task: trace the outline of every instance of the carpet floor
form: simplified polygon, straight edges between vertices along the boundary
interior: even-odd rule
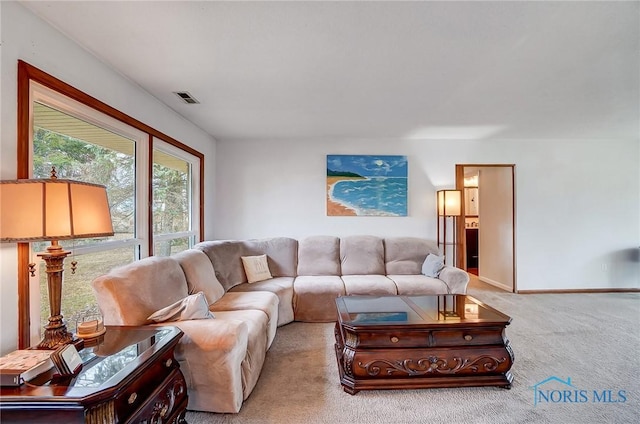
[[[279,328],[276,338],[269,352],[258,384],[238,414],[217,414],[188,411],[186,418],[189,424],[225,424],[260,423],[286,424],[431,423],[640,423],[640,293],[584,294],[540,294],[518,295],[501,291],[475,281],[469,287],[469,294],[512,317],[512,322],[506,332],[516,357],[512,370],[514,378],[512,390],[490,387],[407,390],[362,391],[353,396],[344,392],[340,384],[334,350],[333,324],[292,323]],[[532,388],[550,378],[555,377],[538,387],[542,395]]]

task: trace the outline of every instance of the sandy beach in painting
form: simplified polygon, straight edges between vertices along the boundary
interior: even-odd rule
[[[331,200],[330,195],[333,185],[340,181],[349,180],[361,179],[363,178],[351,177],[327,177],[327,216],[358,216],[355,210],[335,201]]]

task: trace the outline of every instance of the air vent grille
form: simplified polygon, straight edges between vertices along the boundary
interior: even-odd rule
[[[174,92],[182,101],[188,104],[199,104],[200,102],[192,96],[189,92],[185,91],[180,91],[182,92]]]

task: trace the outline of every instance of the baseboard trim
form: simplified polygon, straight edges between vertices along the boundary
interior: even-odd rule
[[[554,290],[550,289],[540,290],[518,290],[517,293],[520,294],[566,294],[589,293],[635,293],[640,292],[640,288],[603,288],[601,289],[562,289]]]
[[[508,292],[513,292],[513,289],[507,285],[499,282],[482,276],[478,276],[479,280],[486,283],[499,288]]]

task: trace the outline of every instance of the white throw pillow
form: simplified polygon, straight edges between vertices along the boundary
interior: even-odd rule
[[[182,321],[196,319],[211,319],[215,317],[209,310],[209,306],[206,298],[203,292],[198,292],[157,311],[148,317],[148,320],[156,322]]]
[[[432,254],[428,254],[422,266],[422,274],[429,277],[437,278],[440,272],[444,266],[444,256],[439,256]]]
[[[241,257],[243,264],[244,269],[249,283],[253,283],[265,280],[272,278],[268,265],[267,256],[266,254],[258,256],[245,256]]]

